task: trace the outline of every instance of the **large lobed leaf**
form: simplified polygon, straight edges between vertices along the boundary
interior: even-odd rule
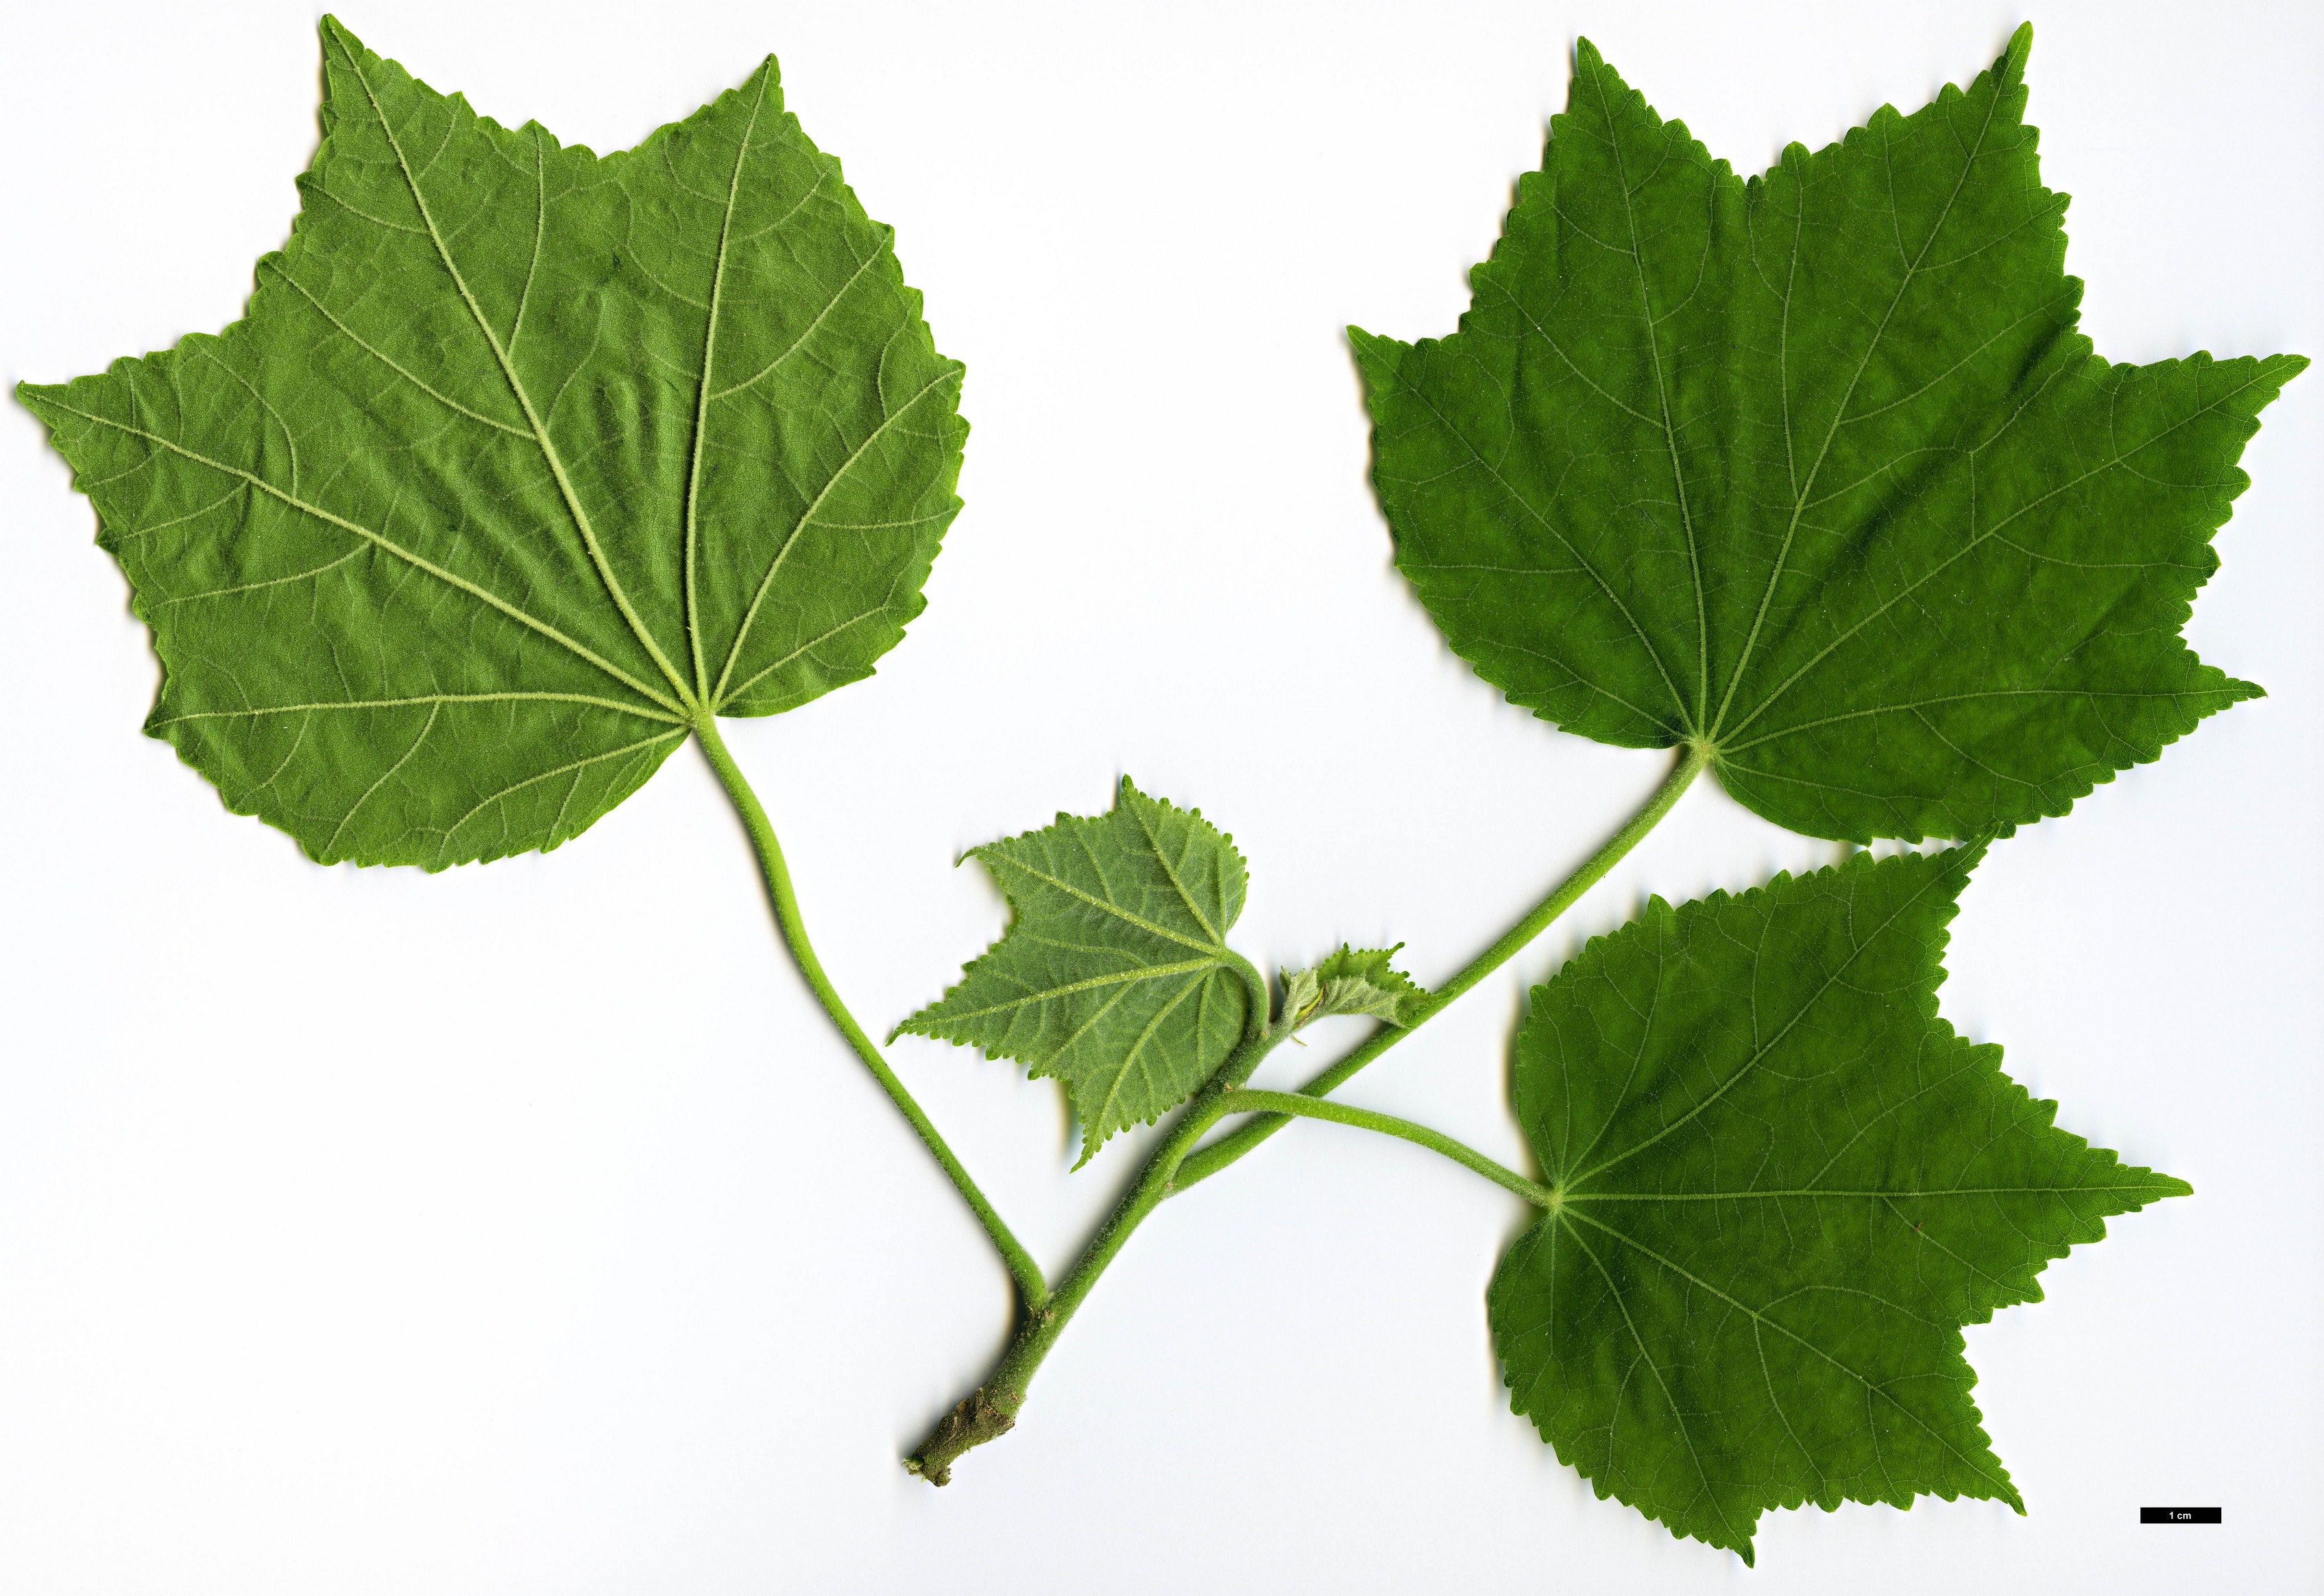
[[[919,590],[957,503],[959,364],[939,356],[880,226],[784,108],[771,57],[740,88],[623,154],[562,146],[535,123],[512,132],[419,82],[325,18],[323,133],[289,244],[263,261],[244,320],[62,386],[19,387],[90,495],[166,669],[149,727],[217,784],[229,806],[289,830],[316,859],[442,865],[556,845],[586,827],[643,781],[701,714],[770,715],[866,675],[923,604]]]
[[[2190,1189],[2053,1127],[2054,1110],[2000,1073],[2000,1048],[1960,1038],[1936,1013],[1946,924],[1981,846],[1842,866],[1673,909],[1656,899],[1638,920],[1590,946],[1534,998],[1516,1047],[1515,1106],[1557,1204],[1505,1253],[1489,1292],[1489,1318],[1516,1407],[1591,1482],[1673,1529],[1750,1556],[1754,1523],[1763,1510],[1850,1499],[1907,1506],[1919,1493],[2022,1503],[1981,1428],[1960,1327],[2041,1295],[2034,1277],[2070,1245],[2100,1240],[2106,1218]]]
[[[1540,171],[1526,176],[1456,336],[1409,346],[1353,329],[1375,423],[1375,483],[1405,571],[1454,648],[1514,701],[1575,733],[1624,746],[1709,743],[1720,780],[1745,805],[1792,829],[1835,838],[1971,836],[2048,816],[2255,688],[2200,662],[2178,637],[2196,591],[2218,563],[2209,540],[2246,480],[2235,464],[2260,411],[2306,362],[2296,356],[2111,365],[2075,328],[2082,284],[2063,273],[2062,197],[2042,187],[2022,80],[2031,30],[2021,29],[1994,69],[1906,118],[1889,108],[1821,152],[1788,147],[1775,169],[1747,183],[1625,84],[1584,41]]]
[[[991,1056],[1012,1058],[1064,1084],[1084,1131],[1084,1161],[1113,1132],[1152,1121],[1189,1095],[1226,1060],[1265,999],[1251,968],[1223,942],[1245,902],[1246,865],[1229,839],[1199,815],[1142,794],[1125,776],[1113,810],[1099,817],[1060,815],[1052,826],[970,850],[991,872],[1015,911],[1010,929],[942,999],[899,1025],[897,1031],[975,1044]]]

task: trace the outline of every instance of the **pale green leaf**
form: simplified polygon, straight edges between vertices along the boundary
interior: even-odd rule
[[[642,782],[703,714],[770,715],[866,675],[922,604],[919,590],[957,503],[959,365],[938,355],[881,226],[785,110],[771,58],[740,88],[623,154],[563,146],[535,123],[510,131],[419,82],[325,18],[323,133],[289,244],[263,261],[244,320],[63,386],[21,387],[98,511],[101,540],[122,562],[166,671],[149,727],[217,784],[229,807],[285,828],[317,859],[441,865],[552,846],[579,833]]]
[[[1150,1121],[1188,1096],[1226,1060],[1263,999],[1255,973],[1223,941],[1244,905],[1245,864],[1230,840],[1199,816],[1141,793],[1125,777],[1113,810],[1095,817],[1060,816],[1049,826],[970,850],[991,872],[1015,912],[1009,930],[941,1000],[901,1023],[896,1029],[968,1044],[1027,1065],[1030,1075],[1063,1082],[1083,1130],[1084,1160],[1113,1132]]]
[[[1853,1500],[1908,1506],[1918,1494],[2020,1500],[1982,1429],[1960,1327],[2041,1295],[2034,1277],[2071,1245],[2100,1240],[2106,1218],[2190,1189],[2053,1127],[2054,1110],[2000,1073],[2000,1048],[1963,1039],[1936,1012],[1945,927],[1981,846],[1842,866],[1673,909],[1656,899],[1637,921],[1590,946],[1534,997],[1517,1043],[1513,1096],[1555,1204],[1504,1254],[1489,1295],[1489,1317],[1515,1406],[1592,1485],[1686,1535],[1750,1555],[1755,1520],[1767,1509]]]
[[[1283,1016],[1294,1029],[1315,1019],[1334,1016],[1361,1016],[1399,1025],[1408,1023],[1409,1008],[1425,993],[1389,963],[1397,948],[1355,950],[1345,944],[1316,966],[1281,975]]]
[[[2081,283],[2064,274],[2063,197],[2042,187],[2022,77],[2031,31],[2022,29],[1994,69],[1906,118],[1888,107],[1827,149],[1787,148],[1776,168],[1747,183],[1625,84],[1585,41],[1540,172],[1527,174],[1455,337],[1408,345],[1351,329],[1370,390],[1377,485],[1404,570],[1455,650],[1514,701],[1575,733],[1624,746],[1710,745],[1720,781],[1745,805],[1792,829],[1838,838],[1972,836],[2049,816],[2255,688],[2201,662],[2179,637],[2194,595],[2218,563],[2210,540],[2246,480],[2235,465],[2261,410],[2306,362],[2296,356],[2109,364],[2076,328]]]

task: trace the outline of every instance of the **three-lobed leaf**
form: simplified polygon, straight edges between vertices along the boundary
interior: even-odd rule
[[[2031,32],[2022,28],[1995,68],[1908,117],[1886,107],[1832,147],[1787,149],[1775,169],[1747,183],[1627,86],[1584,41],[1540,171],[1527,174],[1456,336],[1406,345],[1352,329],[1374,418],[1375,483],[1404,570],[1453,647],[1513,701],[1575,733],[1624,746],[1710,745],[1721,782],[1745,805],[1790,828],[1832,838],[1973,836],[2049,816],[2255,688],[2202,663],[2179,639],[2194,595],[2218,562],[2209,540],[2246,481],[2235,464],[2261,410],[2306,362],[2296,356],[2112,365],[2075,329],[2081,283],[2063,274],[2062,197],[2042,187],[2022,78]]]
[[[901,1023],[896,1030],[973,1045],[1064,1083],[1084,1135],[1084,1161],[1113,1132],[1152,1121],[1192,1093],[1225,1061],[1266,1000],[1254,971],[1223,942],[1244,904],[1248,874],[1231,841],[1199,816],[1139,792],[1125,776],[1113,809],[1097,817],[1060,815],[1052,826],[970,850],[990,870],[1015,911],[1008,931],[942,999]]]
[[[1936,1015],[1945,928],[1981,846],[1840,866],[1674,909],[1657,899],[1624,929],[1595,940],[1534,997],[1516,1045],[1514,1103],[1555,1203],[1503,1256],[1489,1292],[1489,1313],[1514,1405],[1592,1485],[1685,1535],[1749,1555],[1761,1511],[1848,1499],[1907,1506],[1917,1494],[2020,1500],[1981,1428],[1960,1327],[2041,1295],[2034,1277],[2071,1245],[2102,1239],[2105,1218],[2190,1189],[2176,1179],[2127,1165],[2052,1125],[2055,1110],[2000,1073],[1998,1047],[1969,1043]]]
[[[899,637],[957,502],[959,367],[938,355],[880,227],[782,108],[773,67],[631,152],[605,157],[477,117],[325,20],[325,128],[293,232],[235,327],[60,387],[21,387],[94,503],[166,668],[149,730],[318,859],[441,865],[559,844],[618,804],[706,715],[778,713],[864,674]],[[2234,459],[2297,358],[2109,366],[2073,328],[2078,295],[2023,114],[2024,33],[1990,74],[1745,185],[1580,47],[1573,96],[1453,338],[1407,346],[1358,333],[1398,560],[1457,649],[1515,700],[1582,733],[1628,745],[1709,744],[1728,789],[1765,816],[1827,836],[1967,835],[2038,819],[2254,689],[2200,663],[2176,637],[2241,479]],[[2188,1188],[2086,1146],[1935,1015],[1943,928],[1975,850],[1842,868],[1642,917],[1540,988],[1517,1047],[1517,1106],[1556,1204],[1504,1255],[1489,1303],[1515,1405],[1600,1491],[1748,1559],[1756,1517],[1772,1506],[2016,1494],[1980,1429],[1958,1327],[2038,1295],[2037,1272],[2115,1214]],[[1124,781],[1115,809],[976,849],[1016,910],[1011,927],[945,997],[897,1029],[980,1046],[1065,1083],[1089,1151],[1185,1099],[1266,1017],[1262,984],[1225,943],[1247,882],[1229,838]],[[1346,948],[1284,981],[1287,1025],[1337,1012],[1406,1023],[1422,995],[1380,951]]]
[[[323,133],[285,248],[263,260],[243,321],[63,386],[20,387],[93,502],[166,670],[149,727],[217,784],[229,807],[286,829],[318,860],[440,866],[558,845],[633,791],[702,715],[775,714],[867,674],[923,604],[919,591],[950,518],[965,424],[955,414],[962,367],[937,354],[890,243],[784,107],[771,57],[743,86],[621,154],[562,146],[535,123],[510,131],[419,82],[325,18]]]

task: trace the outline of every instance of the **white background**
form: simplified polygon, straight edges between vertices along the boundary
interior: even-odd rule
[[[1001,1347],[1007,1283],[964,1212],[784,962],[740,831],[696,752],[561,852],[445,873],[317,868],[138,732],[156,669],[89,513],[26,413],[0,412],[0,1590],[48,1593],[1538,1591],[2299,1591],[2324,1581],[2319,1146],[2322,378],[2310,373],[2271,412],[2190,634],[2206,658],[2272,690],[1992,854],[1956,922],[1945,1011],[2090,1139],[2197,1185],[2048,1271],[2049,1299],[1968,1332],[1986,1423],[2027,1500],[1769,1515],[1756,1571],[1594,1498],[1504,1406],[1480,1296],[1519,1204],[1417,1149],[1311,1123],[1160,1214],[1131,1245],[1044,1370],[1019,1429],[934,1492],[895,1462]],[[786,836],[826,964],[873,1031],[938,994],[1004,918],[964,846],[1105,804],[1120,772],[1227,826],[1253,865],[1240,946],[1262,964],[1310,959],[1341,938],[1401,940],[1424,981],[1452,972],[1644,798],[1667,761],[1566,737],[1508,707],[1446,651],[1388,564],[1344,322],[1409,337],[1448,332],[1586,33],[1650,100],[1746,171],[1985,68],[2022,15],[2013,4],[1012,5],[347,3],[348,26],[438,88],[602,150],[626,146],[779,53],[790,105],[899,241],[976,429],[928,611],[872,680],[729,736]],[[45,6],[13,0],[0,47],[0,369],[52,382],[234,319],[313,147],[318,47],[303,4]],[[2031,104],[2099,350],[2118,360],[2324,349],[2324,28],[2310,4],[2041,5]],[[1347,1093],[1523,1160],[1501,1094],[1519,992],[1653,890],[1675,899],[1832,860],[1703,787],[1563,924]],[[1060,1270],[1141,1155],[1131,1136],[1077,1174],[1058,1093],[968,1051],[908,1038],[891,1056],[1043,1260]],[[2220,1503],[2221,1528],[2140,1528],[2140,1504]],[[1267,1080],[1301,1079],[1357,1032],[1270,1059]]]

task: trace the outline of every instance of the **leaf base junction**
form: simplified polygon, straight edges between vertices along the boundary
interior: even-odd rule
[[[803,976],[835,1025],[952,1182],[1004,1260],[1027,1315],[1037,1314],[1048,1300],[1048,1287],[1038,1262],[1014,1235],[845,1005],[827,976],[807,935],[781,847],[765,811],[717,731],[715,718],[706,713],[696,717],[692,729],[750,837],[781,933]]]
[[[1609,839],[1444,986],[1405,999],[1403,1024],[1383,1023],[1357,1048],[1291,1094],[1249,1091],[1244,1085],[1268,1051],[1291,1035],[1301,1017],[1287,1013],[1269,1026],[1264,992],[1256,996],[1244,1040],[1199,1090],[1082,1256],[1040,1308],[1026,1313],[1015,1340],[988,1379],[944,1417],[903,1462],[908,1471],[941,1486],[960,1455],[1013,1429],[1031,1379],[1081,1303],[1140,1223],[1169,1196],[1238,1161],[1299,1113],[1323,1113],[1293,1104],[1323,1098],[1511,958],[1607,874],[1665,816],[1706,766],[1711,753],[1702,745],[1689,745],[1644,805]],[[1205,1148],[1197,1145],[1223,1118],[1247,1112],[1259,1117]],[[1410,1130],[1457,1148],[1457,1143],[1416,1126]],[[1471,1167],[1492,1162],[1471,1152]],[[1532,1185],[1505,1169],[1506,1180]]]

